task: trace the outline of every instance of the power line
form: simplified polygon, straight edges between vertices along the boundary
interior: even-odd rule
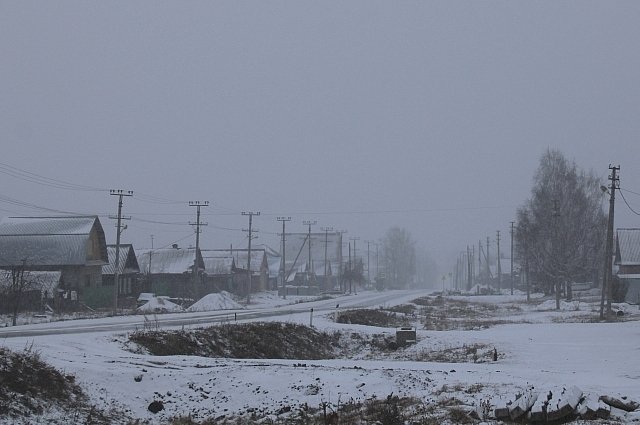
[[[21,180],[45,186],[67,190],[84,191],[92,191],[105,192],[109,190],[108,189],[76,184],[48,177],[25,170],[4,163],[0,163],[0,173],[8,175]]]
[[[623,191],[634,194],[635,195],[636,195],[640,196],[640,193],[626,189],[620,188],[618,188],[618,190]]]
[[[510,208],[515,208],[515,205],[505,205],[501,206],[488,206],[472,207],[450,208],[426,208],[408,209],[386,210],[362,210],[326,211],[304,211],[291,213],[291,214],[302,215],[355,215],[378,214],[410,213],[441,212],[470,211],[499,209]],[[265,216],[277,216],[282,215],[281,213],[264,213]]]
[[[621,190],[620,193],[620,194],[624,202],[632,213],[633,213],[640,216],[640,213],[639,213],[632,208],[626,199]]]
[[[51,212],[59,214],[72,215],[87,215],[82,213],[61,210],[50,208],[45,207],[35,204],[23,201],[18,200],[14,198],[8,197],[0,194],[0,202],[2,202],[13,205],[36,210]]]

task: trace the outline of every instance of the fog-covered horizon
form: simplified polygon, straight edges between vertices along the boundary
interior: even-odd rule
[[[123,215],[131,216],[121,242],[144,248],[163,246],[194,244],[195,209],[187,201],[205,200],[201,246],[212,249],[246,245],[248,221],[241,211],[261,211],[254,221],[261,242],[278,249],[279,216],[291,216],[287,232],[306,232],[303,220],[317,220],[313,232],[325,227],[348,231],[344,238],[357,238],[358,252],[394,226],[404,227],[444,271],[451,266],[459,252],[501,231],[507,250],[509,225],[530,192],[538,161],[547,149],[557,149],[584,170],[593,170],[606,186],[609,164],[620,165],[620,184],[631,207],[640,212],[639,84],[640,3],[634,2],[562,2],[456,1],[396,2],[371,1],[285,2],[232,1],[212,2],[0,2],[0,132],[4,148],[1,163],[42,177],[1,168],[0,216],[50,215],[57,211],[100,215],[109,243],[115,243],[115,228],[108,216],[117,213],[117,200],[108,189],[133,190],[135,195],[124,200]],[[620,199],[616,206],[616,227],[640,227],[640,220]]]

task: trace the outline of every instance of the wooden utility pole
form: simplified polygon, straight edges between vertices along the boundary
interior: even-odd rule
[[[471,255],[470,247],[467,244],[467,291],[471,290],[473,277],[472,273],[472,269],[473,259]]]
[[[364,241],[367,243],[367,285],[371,286],[370,275],[370,244],[374,242],[369,240],[368,240]]]
[[[116,226],[117,230],[116,241],[116,247],[114,271],[113,315],[117,313],[119,290],[119,268],[120,246],[120,242],[121,234],[124,229],[122,226],[122,219],[131,219],[122,216],[123,196],[133,196],[133,191],[127,190],[127,191],[119,189],[121,190],[110,190],[110,195],[118,196],[118,207],[117,222]]]
[[[252,236],[252,218],[255,214],[255,216],[260,216],[260,212],[244,212],[240,213],[244,216],[249,216],[249,226],[248,231],[249,238],[248,247],[248,258],[247,263],[248,281],[247,304],[251,303],[250,302],[250,297],[252,284],[251,261],[251,246],[253,237]]]
[[[195,226],[196,239],[194,264],[193,266],[192,275],[193,294],[194,296],[197,292],[198,270],[199,266],[198,261],[199,246],[200,232],[201,234],[200,226],[205,226],[209,223],[204,223],[200,221],[201,211],[201,207],[206,207],[209,205],[209,201],[189,201],[189,206],[196,207],[196,222],[190,222],[189,224]]]
[[[555,287],[556,303],[556,309],[559,310],[560,308],[560,285],[558,263],[557,259],[558,233],[558,219],[560,216],[559,208],[557,199],[553,199],[553,209],[552,214],[554,221],[553,227],[552,248],[552,264],[554,264],[554,267],[552,267],[553,279]]]
[[[352,292],[352,276],[351,269],[352,271],[351,262],[351,242],[349,242],[349,248],[348,252],[349,252],[348,262],[348,266],[349,286],[349,294],[353,293]]]
[[[478,247],[479,247],[478,254],[478,278],[479,284],[481,280],[482,281],[482,242],[483,241],[479,240]]]
[[[498,291],[500,294],[501,290],[501,274],[500,251],[500,232],[498,229],[497,234],[497,269],[498,287]]]
[[[356,241],[361,239],[359,238],[361,237],[353,237],[349,239],[353,241],[353,269],[356,269],[357,267],[357,262],[356,245]]]
[[[286,282],[287,278],[286,273],[285,240],[286,242],[285,223],[291,221],[291,217],[283,217],[279,216],[281,217],[277,217],[277,221],[282,222],[282,239],[281,246],[282,250],[281,257],[281,269],[282,283],[283,299],[286,299]]]
[[[605,253],[605,268],[603,276],[603,281],[602,296],[600,314],[600,319],[604,318],[603,308],[604,302],[603,302],[605,290],[606,287],[607,301],[607,315],[612,315],[613,278],[612,274],[613,241],[614,218],[615,200],[615,192],[618,187],[619,177],[616,173],[620,170],[620,166],[614,166],[608,165],[611,172],[609,179],[612,182],[609,189],[610,199],[607,232],[607,237]]]
[[[490,286],[489,283],[491,281],[492,273],[491,275],[490,264],[490,249],[489,251],[490,243],[490,238],[491,237],[487,236],[486,241],[485,264],[486,262],[487,278],[488,286]]]
[[[304,220],[302,224],[308,226],[308,238],[307,236],[308,242],[308,272],[310,277],[312,273],[312,249],[311,244],[312,246],[311,237],[311,226],[317,224],[317,221],[313,220],[314,221],[308,220]]]
[[[322,229],[325,233],[324,256],[324,288],[325,290],[332,289],[327,287],[328,279],[328,232],[333,231],[333,227],[322,227]]]
[[[510,274],[510,279],[511,283],[510,287],[512,296],[514,293],[514,272],[513,268],[514,254],[514,229],[515,221],[511,221],[511,242],[510,246],[511,252],[511,258],[510,265],[511,263]]]

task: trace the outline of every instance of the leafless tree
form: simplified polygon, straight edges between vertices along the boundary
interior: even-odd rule
[[[25,261],[22,266],[17,266],[5,271],[0,285],[0,289],[6,301],[12,315],[12,324],[14,327],[17,323],[17,318],[18,314],[24,306],[25,297],[27,292],[36,288],[38,284],[38,280],[35,276],[31,276],[30,272],[25,270]]]
[[[396,288],[406,288],[412,281],[416,273],[416,251],[415,244],[409,232],[405,229],[397,227],[393,227],[387,231],[382,241],[383,253],[383,262],[388,281],[390,286]]]
[[[567,284],[567,298],[571,297],[570,283],[592,278],[600,263],[603,253],[606,224],[606,218],[602,206],[603,194],[600,188],[600,179],[592,172],[585,172],[579,169],[575,163],[568,161],[558,150],[548,150],[541,158],[538,170],[535,175],[531,198],[517,211],[518,223],[516,235],[516,248],[518,256],[526,260],[532,272],[536,273],[540,279],[542,288],[546,293],[559,292],[558,287],[563,283]]]

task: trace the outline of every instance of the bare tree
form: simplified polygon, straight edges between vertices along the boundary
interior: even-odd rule
[[[12,315],[12,325],[16,327],[17,321],[17,317],[23,306],[25,299],[26,293],[31,290],[36,286],[36,279],[31,276],[29,272],[25,270],[25,265],[26,261],[23,261],[23,266],[18,266],[6,271],[2,282],[1,289],[10,311]]]
[[[585,172],[579,169],[574,162],[569,162],[558,150],[548,150],[541,158],[534,180],[531,198],[517,211],[518,223],[516,235],[516,248],[518,256],[527,262],[532,272],[536,273],[545,292],[559,294],[563,283],[567,286],[566,297],[571,298],[570,283],[591,278],[601,261],[604,244],[604,233],[606,229],[606,219],[602,206],[603,193],[600,189],[600,182],[593,172]]]
[[[409,232],[405,229],[397,227],[393,227],[387,231],[382,241],[383,251],[383,262],[388,281],[391,287],[398,288],[406,288],[412,281],[416,273],[416,253],[415,244]]]

